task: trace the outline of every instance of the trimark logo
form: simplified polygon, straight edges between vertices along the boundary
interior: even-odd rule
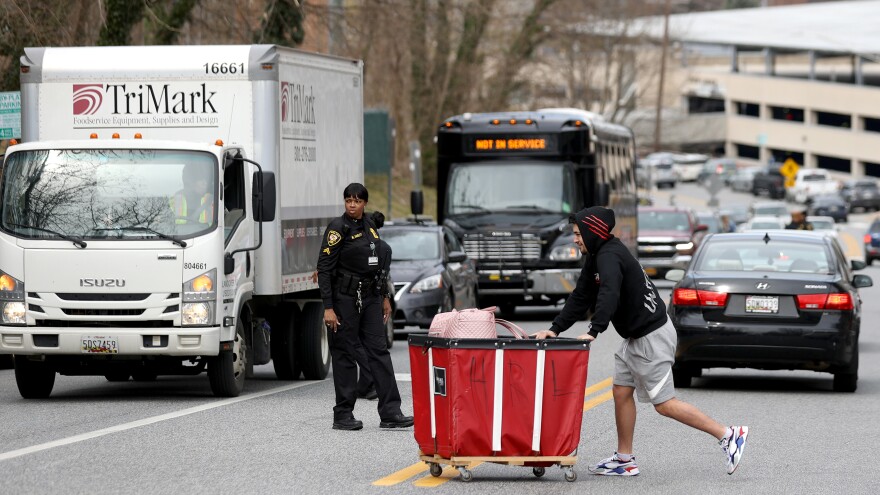
[[[73,84],[73,115],[93,115],[99,110],[103,102],[103,84]]]
[[[286,123],[287,119],[288,107],[288,103],[290,96],[290,90],[288,82],[281,82],[281,121]]]

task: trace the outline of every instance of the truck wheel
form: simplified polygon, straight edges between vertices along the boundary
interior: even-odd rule
[[[15,376],[17,385],[21,396],[26,399],[37,399],[49,397],[54,386],[56,374],[45,362],[31,361],[25,356],[15,355],[14,360]]]
[[[281,380],[295,380],[299,378],[301,371],[297,357],[296,346],[295,330],[299,323],[299,311],[296,304],[286,304],[278,307],[270,321],[271,330],[270,343],[273,364],[277,378]]]
[[[326,327],[323,320],[324,308],[319,302],[309,302],[304,305],[302,312],[301,325],[302,330],[298,336],[298,356],[305,379],[310,380],[322,380],[326,378],[330,368],[330,360],[329,343]]]
[[[215,396],[222,397],[238,397],[243,389],[245,379],[247,363],[247,347],[244,326],[239,317],[236,326],[236,333],[231,351],[223,351],[217,356],[211,358],[208,367],[208,373],[211,389]]]

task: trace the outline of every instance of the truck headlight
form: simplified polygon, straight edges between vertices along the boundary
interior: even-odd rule
[[[211,270],[192,279],[183,284],[181,311],[181,326],[199,326],[210,325],[214,323],[217,292],[216,291],[216,269]]]
[[[432,290],[439,289],[443,287],[443,283],[441,274],[437,274],[425,278],[417,282],[410,290],[411,293],[420,293]]]
[[[684,243],[676,244],[675,248],[681,254],[689,254],[693,252],[694,246],[694,242],[688,242]]]
[[[16,325],[26,325],[26,306],[24,300],[24,287],[22,282],[0,270],[0,315],[0,320],[3,324]]]
[[[579,248],[576,244],[568,244],[560,246],[554,247],[549,254],[549,259],[556,261],[576,261],[582,259],[582,254]]]

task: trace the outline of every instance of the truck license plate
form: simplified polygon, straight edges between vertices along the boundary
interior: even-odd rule
[[[778,313],[778,297],[774,296],[747,296],[746,299],[746,308],[745,306],[746,313],[773,314]]]
[[[83,353],[106,354],[118,354],[118,341],[116,337],[106,336],[82,336],[81,341],[81,350]]]

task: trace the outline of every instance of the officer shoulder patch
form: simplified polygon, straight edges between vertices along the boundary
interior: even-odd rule
[[[328,245],[332,247],[339,243],[342,237],[338,232],[334,230],[330,230],[327,235],[327,239]]]
[[[328,246],[328,248],[324,248],[322,252],[328,255],[332,254],[331,253],[331,251]]]
[[[378,239],[379,237],[376,231],[371,226],[370,231],[374,238]]]

